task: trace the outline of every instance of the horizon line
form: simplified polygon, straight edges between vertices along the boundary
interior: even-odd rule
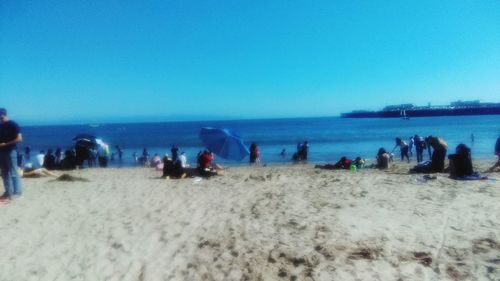
[[[110,122],[92,122],[70,123],[58,123],[60,124],[52,123],[48,124],[44,123],[23,125],[23,127],[37,127],[60,126],[72,126],[91,125],[95,125],[99,126],[104,125],[134,124],[142,124],[165,123],[184,123],[207,122],[224,122],[239,121],[270,120],[275,120],[298,119],[307,119],[330,118],[341,118],[341,115],[329,115],[327,116],[309,116],[287,117],[266,117],[250,118],[246,117],[240,118],[233,117],[225,119],[224,118],[208,119],[200,120],[202,119],[190,120],[172,120],[140,121]]]

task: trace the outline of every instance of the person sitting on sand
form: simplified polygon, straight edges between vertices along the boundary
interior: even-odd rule
[[[325,169],[332,170],[340,170],[345,169],[343,170],[355,169],[355,170],[359,169],[364,168],[365,161],[361,157],[357,157],[355,160],[351,160],[344,156],[343,155],[339,161],[334,164],[318,165],[315,166],[315,168]]]
[[[351,165],[355,165],[357,169],[361,169],[365,167],[365,160],[362,158],[358,156],[353,162],[352,164],[351,162]]]
[[[315,168],[333,170],[339,170],[343,169],[347,170],[351,168],[350,167],[351,163],[355,163],[347,158],[348,157],[342,156],[341,159],[334,164],[318,165],[315,166]]]
[[[391,157],[389,153],[388,154],[384,148],[380,148],[377,154],[376,159],[377,163],[375,167],[379,169],[387,169],[389,168],[389,164],[391,160]]]
[[[152,168],[153,166],[155,169],[158,165],[162,163],[160,156],[156,153],[155,153],[152,159],[150,164]]]
[[[166,156],[168,159],[168,155],[167,152],[164,156],[164,157],[162,160],[158,154],[157,155],[156,153],[151,162],[151,167],[152,167],[157,171],[163,171],[164,165],[164,161]]]
[[[56,178],[59,176],[52,172],[51,172],[45,168],[33,168],[33,167],[32,163],[27,163],[23,169],[18,169],[18,171],[20,176],[26,178],[36,178],[40,177],[49,176]]]
[[[431,147],[432,147],[433,151],[431,159],[432,164],[431,167],[431,171],[434,172],[444,172],[446,154],[447,150],[447,144],[442,138],[434,137],[430,137],[428,142]]]
[[[201,176],[206,177],[217,175],[217,169],[212,168],[212,162],[214,158],[212,153],[210,151],[206,150],[201,154],[200,155],[198,161],[199,165],[198,170]]]
[[[163,168],[163,173],[162,177],[164,178],[177,179],[183,178],[187,176],[187,174],[182,166],[180,159],[177,159],[177,161],[173,161],[166,153],[162,164]]]
[[[163,159],[162,158],[162,163],[161,168],[162,166],[162,171],[166,172],[164,171],[166,170],[164,170],[167,163],[171,164],[170,163],[171,159],[169,157],[168,153],[165,153]]]
[[[401,161],[404,161],[404,158],[407,158],[408,163],[410,162],[409,155],[409,146],[401,138],[397,137],[395,140],[396,144],[392,151],[393,151],[398,147],[400,147],[401,159]]]
[[[467,176],[471,176],[474,172],[473,173],[473,168],[470,148],[463,144],[459,144],[456,148],[456,154],[452,154],[448,156],[449,161],[450,173],[450,178],[462,178]]]
[[[64,158],[61,160],[60,165],[60,169],[63,170],[72,170],[76,169],[77,165],[77,161],[75,152],[72,150],[66,150],[64,154],[65,154]]]
[[[431,161],[424,162],[416,166],[409,171],[415,173],[440,173],[444,172],[445,165],[445,161],[447,149],[447,143],[441,138],[430,136],[426,138],[426,142],[433,150],[431,158]]]
[[[55,155],[54,157],[52,149],[48,149],[48,151],[46,155],[44,156],[43,167],[49,170],[53,170],[55,167],[56,163]]]

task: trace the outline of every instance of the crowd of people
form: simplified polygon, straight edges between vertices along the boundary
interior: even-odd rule
[[[316,168],[336,170],[355,170],[371,167],[381,169],[388,169],[394,160],[394,151],[399,148],[401,160],[409,163],[415,149],[417,165],[410,169],[409,173],[438,173],[449,172],[451,178],[460,179],[475,179],[480,178],[473,170],[471,150],[466,144],[459,144],[456,148],[454,154],[448,155],[449,165],[445,168],[448,146],[444,139],[434,136],[422,137],[415,135],[406,142],[400,137],[395,138],[395,145],[392,151],[388,152],[385,148],[380,148],[375,158],[377,162],[370,166],[365,166],[365,160],[359,156],[352,160],[347,157],[341,157],[335,164],[316,165]],[[19,143],[23,141],[21,131],[17,123],[9,119],[5,109],[0,108],[0,166],[5,192],[0,198],[0,202],[7,202],[13,198],[22,194],[22,184],[19,177],[57,176],[52,170],[70,170],[75,169],[83,164],[77,147],[66,150],[63,154],[61,149],[41,151],[32,159],[30,146],[25,147],[24,154],[19,153],[17,147]],[[173,146],[171,150],[171,155],[165,154],[162,159],[157,153],[151,159],[148,151],[145,147],[140,157],[134,151],[133,156],[136,163],[154,168],[162,173],[163,178],[179,179],[190,176],[210,177],[219,174],[223,170],[222,166],[214,163],[214,154],[208,150],[200,151],[196,158],[196,167],[191,167],[188,161],[186,153]],[[96,147],[87,150],[85,156],[89,167],[94,167],[97,162],[100,167],[107,167],[109,158],[113,161],[116,154],[121,161],[123,154],[123,149],[119,146],[115,146],[116,152],[110,152],[109,146],[101,141]],[[297,149],[291,158],[295,163],[308,161],[309,146],[308,141],[297,143]],[[249,148],[249,159],[251,165],[259,165],[261,153],[257,144],[253,142]],[[500,138],[498,138],[495,147],[495,154],[499,160],[488,171],[494,171],[500,167]],[[424,162],[424,153],[427,149],[429,160]],[[283,158],[287,154],[284,148],[280,154]],[[475,140],[472,134],[470,139]]]

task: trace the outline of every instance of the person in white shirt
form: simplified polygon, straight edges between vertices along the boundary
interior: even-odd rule
[[[179,157],[180,163],[181,161],[181,165],[184,169],[185,168],[189,167],[189,163],[188,165],[187,160],[186,153],[184,152],[183,151]]]
[[[36,162],[37,166],[35,167],[39,168],[43,167],[45,155],[43,150],[41,150],[37,156],[36,154]]]

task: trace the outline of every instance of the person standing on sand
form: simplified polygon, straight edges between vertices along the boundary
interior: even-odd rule
[[[117,152],[119,161],[121,161],[122,160],[123,152],[122,148],[118,145],[115,146]]]
[[[60,147],[59,146],[56,150],[55,155],[55,162],[56,166],[59,166],[62,159],[62,151]]]
[[[175,146],[172,146],[171,149],[172,157],[172,161],[175,163],[178,159],[179,153],[178,155],[179,148]]]
[[[6,109],[0,107],[0,166],[5,192],[0,198],[0,202],[9,202],[14,195],[20,196],[22,192],[21,179],[16,167],[17,157],[17,143],[22,142],[22,136],[18,124],[8,118]]]
[[[302,158],[302,160],[307,161],[308,157],[309,148],[308,141],[305,141],[302,145],[301,147],[300,154]]]
[[[409,157],[409,148],[407,144],[399,137],[395,139],[396,143],[396,144],[392,151],[393,151],[398,147],[400,147],[401,159],[401,161],[404,161],[404,159],[406,156],[408,164],[410,162]]]
[[[147,149],[148,148],[144,148],[142,153],[142,157],[141,164],[146,166],[149,161],[149,153]]]
[[[413,157],[413,149],[415,142],[414,138],[412,137],[410,137],[409,140],[409,155]]]
[[[250,160],[250,164],[258,164],[260,161],[260,152],[258,147],[256,143],[252,143],[250,146],[250,157],[249,155]]]
[[[417,155],[417,163],[419,163],[423,161],[423,151],[424,151],[426,147],[425,140],[421,137],[419,135],[415,135],[413,138],[414,140],[416,153]]]
[[[30,156],[31,150],[30,146],[26,146],[25,149],[25,156],[26,162],[29,162],[30,160]]]
[[[189,166],[189,164],[187,162],[187,157],[185,152],[183,151],[182,151],[179,157],[179,158],[182,168],[188,168]]]

